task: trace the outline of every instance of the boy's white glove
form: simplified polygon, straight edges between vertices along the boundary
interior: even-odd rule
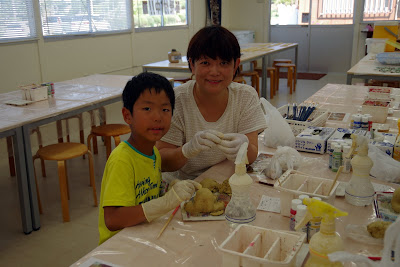
[[[238,152],[241,146],[244,142],[249,142],[248,138],[246,135],[237,133],[229,133],[224,135],[222,140],[223,141],[216,146],[224,153],[228,160],[235,161]]]
[[[183,145],[182,150],[183,155],[187,158],[192,158],[194,157],[202,151],[208,150],[209,149],[213,147],[217,144],[221,142],[221,137],[223,137],[223,133],[213,130],[203,130],[205,131],[200,131],[196,133],[192,139],[190,141]]]
[[[161,197],[149,201],[142,204],[143,211],[148,223],[155,219],[163,215],[169,211],[177,207],[183,201],[188,200],[191,198],[195,191],[202,188],[201,184],[191,180],[185,180],[177,182],[163,197]]]

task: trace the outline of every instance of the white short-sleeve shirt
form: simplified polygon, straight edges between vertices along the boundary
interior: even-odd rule
[[[169,131],[161,140],[167,143],[175,145],[179,147],[190,141],[197,132],[203,130],[212,129],[224,133],[238,133],[245,134],[256,131],[260,133],[267,127],[266,123],[257,92],[253,87],[247,85],[232,82],[228,87],[229,91],[229,97],[227,106],[222,116],[215,122],[207,122],[203,117],[194,99],[193,92],[195,81],[190,81],[174,89],[175,91],[175,107]],[[193,179],[210,167],[226,159],[225,155],[216,147],[200,153],[195,157],[190,159],[179,171],[179,179]]]

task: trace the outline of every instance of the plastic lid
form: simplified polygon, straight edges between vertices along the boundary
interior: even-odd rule
[[[293,210],[297,210],[297,206],[302,204],[302,201],[299,199],[293,199],[291,203],[291,209]]]
[[[348,154],[351,148],[350,146],[346,145],[343,147],[343,152],[344,154]]]
[[[321,201],[323,200],[319,197],[312,197],[312,199],[316,199]]]
[[[369,116],[367,115],[363,115],[362,118],[362,122],[368,122],[369,118]]]
[[[304,198],[310,198],[308,197],[310,196],[306,195],[303,194],[299,196],[299,198],[302,202]]]
[[[334,147],[334,151],[337,152],[341,152],[341,145],[337,145]]]

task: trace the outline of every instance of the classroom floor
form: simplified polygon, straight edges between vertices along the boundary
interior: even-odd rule
[[[36,169],[38,176],[40,193],[44,212],[41,216],[41,229],[26,236],[22,231],[19,209],[19,203],[16,179],[9,176],[7,156],[0,157],[0,190],[1,200],[4,205],[0,223],[0,261],[2,266],[68,266],[76,261],[96,247],[98,240],[97,220],[98,216],[98,208],[93,206],[93,195],[89,183],[88,160],[80,158],[73,159],[68,162],[68,172],[70,191],[70,197],[69,204],[71,221],[67,223],[62,223],[62,217],[57,170],[57,163],[49,161],[45,162],[46,166],[47,178],[41,177],[40,164],[36,161]],[[318,80],[298,80],[297,91],[289,96],[285,78],[280,80],[280,88],[276,96],[270,101],[274,106],[279,107],[285,104],[295,102],[300,103],[306,99],[328,83],[346,84],[346,73],[331,73]],[[99,154],[94,156],[96,184],[98,194],[100,198],[101,177],[106,160],[105,155],[105,147],[99,141]],[[126,140],[127,136],[123,136],[120,140]],[[1,150],[5,151],[3,144]]]

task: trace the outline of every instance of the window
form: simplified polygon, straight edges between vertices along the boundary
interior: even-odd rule
[[[31,0],[2,0],[0,3],[0,42],[5,42],[18,40],[31,39],[36,37],[36,32],[35,28],[33,8]]]
[[[187,25],[187,0],[133,0],[133,4],[134,22],[135,28],[165,27],[166,26],[176,26]]]
[[[400,18],[400,11],[399,6],[400,1],[398,0],[365,0],[364,5],[363,21],[376,21],[399,20]]]
[[[129,11],[130,4],[129,0],[40,0],[40,9],[42,24],[43,36],[57,36],[83,34],[102,33],[117,32],[126,31],[131,29],[131,22],[130,18],[131,14]]]

